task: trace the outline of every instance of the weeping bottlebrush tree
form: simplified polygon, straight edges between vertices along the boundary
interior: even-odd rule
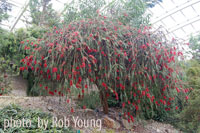
[[[182,57],[182,52],[179,50],[178,45],[175,40],[168,41],[161,32],[152,32],[150,27],[142,26],[138,29],[127,25],[123,25],[120,21],[113,21],[106,17],[100,15],[93,19],[86,19],[68,24],[63,24],[62,28],[55,27],[45,35],[43,39],[38,40],[37,44],[28,41],[23,44],[23,49],[31,54],[22,60],[25,65],[19,69],[22,71],[29,71],[33,72],[36,78],[35,85],[41,93],[66,97],[67,104],[71,95],[71,90],[77,87],[79,91],[78,98],[84,98],[84,94],[89,87],[89,84],[94,84],[98,87],[104,112],[108,114],[108,107],[107,100],[109,96],[114,95],[116,100],[121,103],[124,116],[128,117],[129,121],[134,121],[133,116],[137,114],[137,112],[155,107],[157,108],[161,107],[168,111],[170,110],[178,93],[190,91],[183,88],[182,83],[179,79],[180,70],[178,66],[178,59]],[[57,87],[51,85],[54,83],[57,84]],[[74,110],[72,107],[71,109],[72,113]],[[188,98],[185,94],[185,98],[188,99]],[[89,82],[84,81],[89,80]]]

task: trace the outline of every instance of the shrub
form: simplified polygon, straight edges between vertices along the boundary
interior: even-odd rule
[[[200,96],[200,90],[196,90],[198,89],[194,90],[193,91],[190,95],[190,100],[189,98],[188,105],[175,117],[177,118],[176,122],[172,123],[176,126],[186,132],[197,133],[200,129],[200,99],[199,94]]]
[[[71,129],[69,128],[62,128],[50,127],[53,125],[52,122],[52,116],[49,114],[36,110],[29,110],[23,109],[17,105],[10,105],[0,110],[0,132],[11,132],[9,133],[18,132],[54,132],[62,133],[64,132],[71,133],[75,132]],[[7,130],[4,130],[4,119],[6,119],[10,120],[11,118],[14,120],[21,120],[23,119],[28,120],[26,119],[31,120],[31,126],[30,128],[21,126],[22,127],[10,127],[5,129]],[[46,130],[43,129],[45,128],[39,128],[38,125],[38,117],[40,117],[40,119],[47,120],[48,120],[48,125]]]
[[[0,73],[0,96],[6,94],[10,91],[11,91],[10,80],[8,79],[8,75],[4,73],[5,74]]]
[[[101,104],[100,98],[99,97],[99,93],[94,91],[91,92],[87,94],[85,94],[83,99],[78,101],[78,105],[82,108],[86,107],[91,109],[95,109],[99,107]]]
[[[184,98],[188,99],[185,92],[189,91],[183,87],[181,79],[179,81],[180,70],[178,58],[182,57],[182,52],[178,49],[176,40],[169,41],[165,39],[161,32],[152,32],[150,27],[144,26],[140,27],[139,29],[125,25],[118,21],[115,21],[99,14],[95,19],[87,19],[71,23],[66,26],[65,23],[61,29],[54,27],[53,32],[48,32],[43,39],[40,39],[36,45],[32,45],[31,43],[26,41],[23,45],[23,49],[31,54],[21,60],[24,65],[19,69],[22,71],[26,71],[31,70],[36,78],[35,81],[35,86],[38,86],[39,90],[45,90],[51,95],[67,96],[66,98],[71,95],[71,90],[74,86],[79,89],[79,93],[82,97],[89,85],[82,80],[85,79],[89,79],[91,84],[96,84],[99,90],[100,99],[105,113],[108,113],[108,105],[107,100],[110,95],[114,95],[116,100],[122,105],[124,116],[128,116],[129,120],[134,121],[133,117],[137,112],[141,112],[149,108],[153,109],[162,108],[168,111],[174,106],[177,94],[184,92]],[[59,86],[56,88],[52,87],[52,82],[56,82]]]

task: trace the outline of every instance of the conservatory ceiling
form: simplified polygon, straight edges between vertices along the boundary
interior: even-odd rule
[[[169,37],[179,38],[184,40],[188,40],[191,35],[195,36],[200,33],[200,0],[163,0],[162,2],[157,4],[152,8],[148,8],[147,13],[151,13],[151,17],[150,21],[152,25],[152,27],[156,29],[159,28],[163,28],[168,36]],[[10,17],[9,21],[5,21],[1,23],[1,26],[7,29],[12,31],[13,30],[21,27],[25,27],[27,23],[30,23],[30,14],[28,8],[25,13],[21,16],[21,14],[25,8],[28,2],[28,0],[7,0],[12,6],[12,11],[9,13]],[[66,1],[67,0],[52,0],[53,6],[55,10],[59,9],[58,12],[61,12],[64,7],[65,6],[63,6]]]

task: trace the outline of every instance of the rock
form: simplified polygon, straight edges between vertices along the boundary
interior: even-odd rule
[[[84,111],[86,114],[86,116],[95,116],[96,115],[95,111],[94,111],[91,109],[85,109]]]
[[[50,106],[48,106],[47,109],[52,112],[53,110],[54,109]]]
[[[103,119],[103,123],[106,127],[114,129],[119,129],[120,128],[120,124],[116,121],[112,119],[107,116],[106,115]]]
[[[132,122],[129,123],[128,120],[122,119],[123,126],[127,129],[132,129],[134,125],[134,123]]]
[[[166,131],[164,132],[169,133],[169,130],[167,129],[164,130]]]
[[[160,129],[156,129],[156,132],[159,133],[162,131]]]

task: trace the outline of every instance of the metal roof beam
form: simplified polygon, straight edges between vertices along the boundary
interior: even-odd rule
[[[175,28],[169,28],[169,32],[173,32],[179,29],[191,24],[200,20],[200,16],[198,14],[198,16],[192,19],[186,21],[185,23],[179,24],[175,26],[173,27]]]
[[[161,20],[173,14],[186,8],[195,4],[199,3],[200,1],[199,0],[196,0],[192,1],[188,1],[188,3],[184,4],[183,5],[176,8],[168,12],[165,12],[167,13],[157,18],[156,20],[152,21],[153,24],[156,23]]]

